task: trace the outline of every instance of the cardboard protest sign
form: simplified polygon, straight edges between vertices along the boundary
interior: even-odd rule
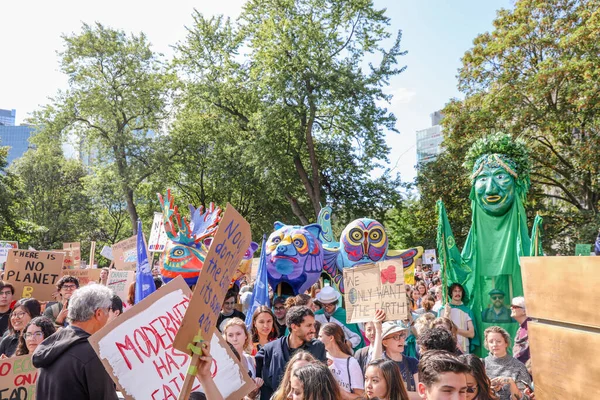
[[[65,269],[74,269],[75,267],[75,262],[74,253],[72,249],[54,249],[49,251],[56,253],[62,254],[64,256],[63,260],[63,264],[62,268]]]
[[[71,254],[73,261],[72,263],[74,268],[80,268],[81,264],[81,246],[80,242],[70,242],[68,243],[63,243],[63,249],[72,251],[72,254]]]
[[[113,260],[112,247],[106,246],[104,246],[99,254],[106,258],[112,261]]]
[[[191,303],[175,339],[174,347],[189,354],[188,344],[193,342],[193,338],[199,333],[199,327],[204,339],[208,338],[216,327],[216,322],[227,290],[233,275],[249,246],[251,241],[251,232],[249,223],[228,203],[226,210],[205,259],[201,273],[196,284]]]
[[[94,269],[90,268],[84,269],[79,268],[77,269],[62,270],[62,276],[67,275],[73,276],[78,278],[80,287],[82,287],[92,282],[98,283],[102,269]]]
[[[114,262],[117,269],[122,270],[135,270],[137,261],[137,236],[133,236],[129,238],[117,243],[112,246],[112,253]]]
[[[8,256],[8,254],[9,250],[14,249],[18,249],[18,242],[14,241],[0,241],[0,269],[4,269],[4,265]]]
[[[157,400],[176,399],[189,367],[191,357],[173,347],[173,340],[190,302],[190,291],[182,278],[178,277],[149,296],[89,338],[89,341],[101,360],[104,366],[126,399],[146,400],[151,399]],[[214,335],[211,339],[211,352],[213,359],[213,377],[224,398],[239,400],[252,390],[254,385],[248,375],[219,335]],[[193,386],[194,392],[200,389],[199,382],[195,380]]]
[[[390,260],[372,264],[368,264],[343,270],[346,296],[347,323],[372,321],[377,309],[385,310],[387,320],[399,320],[406,319],[408,315],[407,299],[405,287],[402,260]]]
[[[56,291],[55,285],[62,275],[62,270],[64,255],[59,253],[43,251],[15,250],[10,250],[6,264],[4,280],[13,284],[16,298],[26,298],[33,297],[40,301],[49,301],[53,300],[52,293]]]
[[[135,271],[123,271],[111,269],[113,270],[110,270],[107,282],[107,287],[113,290],[113,292],[119,296],[123,301],[123,302],[127,302],[129,286],[134,282],[135,278]]]
[[[12,399],[35,400],[36,392],[36,386],[38,371],[33,365],[31,361],[31,355],[25,355],[23,356],[8,358],[0,360],[0,399]]]
[[[162,252],[166,249],[167,238],[164,226],[163,215],[162,213],[155,213],[151,232],[148,243],[148,251],[153,252]]]

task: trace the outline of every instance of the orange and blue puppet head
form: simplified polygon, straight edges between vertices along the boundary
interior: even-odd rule
[[[165,255],[160,270],[161,274],[166,282],[179,276],[183,277],[188,285],[195,284],[201,271],[208,247],[204,243],[206,239],[213,236],[216,232],[221,216],[221,209],[212,203],[205,209],[201,206],[197,209],[190,205],[191,220],[189,223],[179,212],[178,207],[174,205],[174,200],[169,189],[165,200],[159,193],[158,196],[162,210],[165,230],[168,240],[165,250]]]
[[[269,237],[266,244],[267,268],[269,285],[275,290],[279,284],[286,283],[291,287],[294,295],[303,293],[318,281],[323,268],[323,258],[322,245],[319,239],[321,228],[317,223],[305,226],[297,226],[285,225],[280,222],[275,222],[274,226],[275,230]]]

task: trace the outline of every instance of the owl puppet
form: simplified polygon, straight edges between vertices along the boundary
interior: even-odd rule
[[[360,218],[347,225],[342,232],[339,242],[327,241],[326,237],[322,236],[324,251],[324,269],[331,277],[335,285],[341,293],[345,293],[343,281],[343,269],[352,267],[362,264],[372,263],[392,259],[402,260],[404,268],[410,266],[422,251],[417,248],[412,248],[393,256],[388,253],[388,239],[383,225],[375,220],[367,218]],[[317,220],[324,225],[324,231],[331,232],[331,207],[324,207]]]
[[[269,283],[273,290],[277,290],[278,285],[282,285],[282,293],[288,295],[295,295],[303,293],[318,281],[323,268],[323,256],[322,247],[319,237],[321,230],[320,225],[314,224],[303,226],[296,226],[286,225],[280,222],[275,222],[274,226],[275,230],[269,237],[266,244],[267,270]]]

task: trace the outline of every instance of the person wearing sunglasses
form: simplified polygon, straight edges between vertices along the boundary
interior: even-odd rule
[[[526,364],[530,358],[530,354],[528,336],[528,322],[532,319],[527,316],[524,297],[516,297],[512,299],[511,306],[511,317],[517,321],[520,325],[516,333],[512,352],[514,357],[523,363]]]
[[[52,320],[56,327],[64,327],[68,325],[67,317],[69,300],[79,287],[79,281],[77,277],[68,275],[64,275],[57,283],[56,285],[60,298],[58,302],[51,305],[44,310],[44,316]]]
[[[40,316],[41,312],[41,305],[35,298],[24,298],[17,301],[10,316],[8,331],[4,336],[0,342],[0,356],[10,357],[14,355],[18,344],[20,335],[31,319]]]
[[[40,316],[34,318],[28,323],[19,339],[19,343],[15,355],[18,356],[32,354],[41,342],[46,338],[56,332],[56,329],[51,320],[44,316]]]
[[[509,310],[504,304],[505,294],[502,290],[494,288],[488,294],[492,303],[490,307],[482,311],[482,321],[490,323],[497,323],[514,322],[512,318]]]
[[[466,400],[498,400],[497,396],[492,389],[490,380],[485,371],[485,367],[480,358],[472,354],[460,355],[459,360],[463,363],[468,366],[470,370],[468,374],[466,375],[467,379]]]

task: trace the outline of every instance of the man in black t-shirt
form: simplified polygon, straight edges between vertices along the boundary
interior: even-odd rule
[[[287,310],[285,307],[285,299],[282,297],[277,297],[273,302],[273,311],[276,318],[275,323],[278,329],[278,337],[282,337],[285,336],[287,326],[286,325],[286,318]]]
[[[11,284],[6,282],[0,281],[0,337],[3,336],[7,329],[11,311],[11,305],[13,301],[14,292],[14,288]]]

